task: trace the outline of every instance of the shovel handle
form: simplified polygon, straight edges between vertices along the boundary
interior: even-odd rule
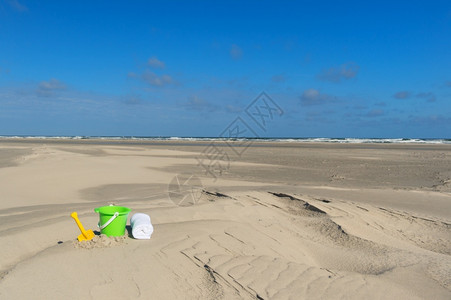
[[[86,231],[85,230],[83,226],[80,221],[79,221],[77,212],[72,212],[70,216],[74,219],[82,234],[86,237],[87,237]]]

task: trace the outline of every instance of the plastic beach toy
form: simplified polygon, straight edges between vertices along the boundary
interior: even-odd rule
[[[95,208],[94,211],[99,214],[100,220],[98,225],[100,230],[102,234],[109,236],[121,236],[125,234],[125,230],[128,216],[131,210],[130,208],[119,206],[105,206],[103,207]]]
[[[70,216],[74,219],[79,228],[81,232],[81,233],[78,237],[78,241],[84,241],[91,240],[95,235],[93,231],[91,230],[85,230],[83,226],[80,221],[79,221],[77,212],[72,212]]]

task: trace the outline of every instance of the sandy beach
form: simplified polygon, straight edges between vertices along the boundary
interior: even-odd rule
[[[216,142],[182,141],[35,140],[1,139],[0,147],[0,299],[306,299],[451,299],[451,145],[395,144],[269,143]],[[122,239],[83,248],[76,239],[80,233],[69,213],[76,211],[86,229],[97,231],[99,217],[94,208],[111,204],[132,208],[129,218],[138,211],[150,215],[155,230],[150,240],[135,240],[129,233]]]

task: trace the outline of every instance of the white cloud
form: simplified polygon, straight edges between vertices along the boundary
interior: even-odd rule
[[[134,72],[129,72],[127,75],[127,77],[132,78],[136,78],[139,76]]]
[[[173,84],[177,84],[177,81],[173,79],[173,77],[167,74],[161,74],[161,71],[154,71],[151,69],[161,69],[165,68],[165,63],[157,58],[152,56],[147,62],[145,67],[143,71],[137,71],[139,72],[132,71],[128,72],[127,77],[136,79],[141,80],[152,86],[157,87],[161,87]]]
[[[234,60],[238,60],[242,58],[243,52],[241,48],[237,45],[236,44],[232,44],[230,51],[230,55]]]
[[[385,114],[384,110],[380,109],[374,109],[370,111],[367,114],[368,117],[377,117],[381,116]]]
[[[184,106],[189,109],[199,111],[203,111],[212,112],[217,110],[218,106],[207,101],[197,96],[192,96],[190,97],[189,97],[187,102],[184,103]]]
[[[429,102],[435,102],[436,100],[436,96],[431,92],[421,92],[416,95],[417,98],[426,99],[428,103]]]
[[[278,74],[280,75],[276,75],[272,76],[271,80],[276,83],[278,83],[286,81],[286,76],[282,74]]]
[[[357,75],[358,72],[360,67],[354,63],[350,62],[352,63],[342,64],[341,66],[337,67],[332,67],[326,70],[324,70],[317,76],[321,80],[328,81],[338,83],[342,81],[343,80],[347,80],[353,78]]]
[[[400,91],[396,93],[393,96],[394,98],[399,99],[406,99],[410,98],[411,94],[409,91]]]
[[[308,100],[313,100],[318,98],[320,93],[318,90],[314,89],[308,89],[303,92],[302,98]]]
[[[66,89],[66,85],[62,82],[54,78],[52,78],[48,81],[41,81],[38,86],[37,91],[36,91],[38,96],[43,97],[47,97],[54,96],[56,91],[61,91]]]
[[[125,104],[130,105],[136,105],[141,104],[143,103],[143,99],[142,99],[141,95],[132,94],[128,94],[121,97],[121,101]]]
[[[161,75],[160,76],[151,71],[147,70],[142,74],[142,79],[150,85],[159,87],[171,84],[174,84],[175,82],[171,76],[165,74]]]
[[[243,111],[242,107],[233,105],[226,105],[225,109],[226,109],[227,112],[232,113],[239,113]]]
[[[436,97],[434,93],[430,92],[420,92],[415,95],[416,98],[423,99],[427,100],[427,102],[434,102],[436,101]],[[397,99],[408,99],[412,97],[412,93],[408,91],[401,91],[394,94],[393,97]]]
[[[450,123],[451,125],[451,117],[442,115],[429,115],[427,116],[410,116],[409,121],[410,122],[415,125],[426,126],[449,126]]]
[[[151,59],[150,57],[147,63],[148,65],[149,66],[153,68],[165,69],[165,63],[157,58],[158,57],[151,57]]]
[[[326,94],[321,94],[319,90],[315,89],[308,89],[303,92],[303,93],[300,98],[301,100],[301,104],[304,106],[320,105],[331,101],[335,98],[331,96]]]
[[[23,12],[28,11],[28,7],[20,3],[16,0],[7,0],[6,2],[15,10],[21,12]]]

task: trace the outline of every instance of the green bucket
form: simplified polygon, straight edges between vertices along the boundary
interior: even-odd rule
[[[99,224],[100,232],[108,236],[122,236],[125,234],[125,230],[128,216],[131,210],[130,208],[119,206],[105,206],[103,207],[95,208],[94,211],[99,214],[100,218]]]

